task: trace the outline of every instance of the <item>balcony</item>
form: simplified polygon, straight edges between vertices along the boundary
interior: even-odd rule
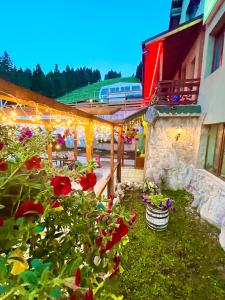
[[[200,79],[198,78],[196,79],[173,80],[166,80],[158,81],[156,88],[155,94],[152,100],[152,104],[163,105],[186,105],[197,104],[198,97],[199,93]]]

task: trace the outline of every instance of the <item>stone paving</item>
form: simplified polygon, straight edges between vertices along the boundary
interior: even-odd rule
[[[135,169],[134,166],[124,166],[122,169],[122,182],[143,182],[144,176],[144,170],[140,169]]]

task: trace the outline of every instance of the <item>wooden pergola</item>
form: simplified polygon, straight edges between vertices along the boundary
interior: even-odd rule
[[[121,160],[122,156],[123,142],[121,137],[122,133],[122,128],[120,124],[116,124],[115,122],[102,119],[95,116],[94,115],[70,106],[60,103],[55,100],[18,86],[0,78],[0,99],[10,102],[10,105],[4,105],[0,107],[0,122],[5,123],[10,120],[14,123],[31,124],[42,125],[49,129],[53,129],[54,122],[57,122],[57,117],[64,122],[68,121],[67,128],[73,129],[74,139],[74,159],[77,160],[77,132],[76,127],[79,122],[83,124],[86,144],[86,156],[87,160],[91,160],[93,157],[94,127],[95,125],[104,127],[109,129],[111,138],[110,143],[110,173],[103,183],[97,194],[101,194],[107,185],[109,195],[114,193],[114,174],[117,169],[117,181],[121,183]],[[114,131],[116,127],[118,131],[118,145],[117,164],[114,163]],[[49,164],[52,166],[52,145],[47,146]],[[11,105],[13,103],[16,105]]]

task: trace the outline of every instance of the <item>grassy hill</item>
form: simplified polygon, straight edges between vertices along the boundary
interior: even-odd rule
[[[102,86],[108,85],[120,82],[127,82],[134,83],[139,81],[136,77],[125,77],[123,78],[118,78],[106,80],[92,84],[86,86],[75,90],[57,99],[60,102],[67,104],[74,102],[80,102],[85,100],[92,99],[98,100],[99,98],[99,92]]]

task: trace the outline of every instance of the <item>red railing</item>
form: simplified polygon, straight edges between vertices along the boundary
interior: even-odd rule
[[[198,99],[200,82],[200,79],[186,79],[184,80],[166,80],[158,81],[156,89],[155,94],[152,100],[152,104],[163,105],[167,104],[172,105],[181,105],[196,104]]]

